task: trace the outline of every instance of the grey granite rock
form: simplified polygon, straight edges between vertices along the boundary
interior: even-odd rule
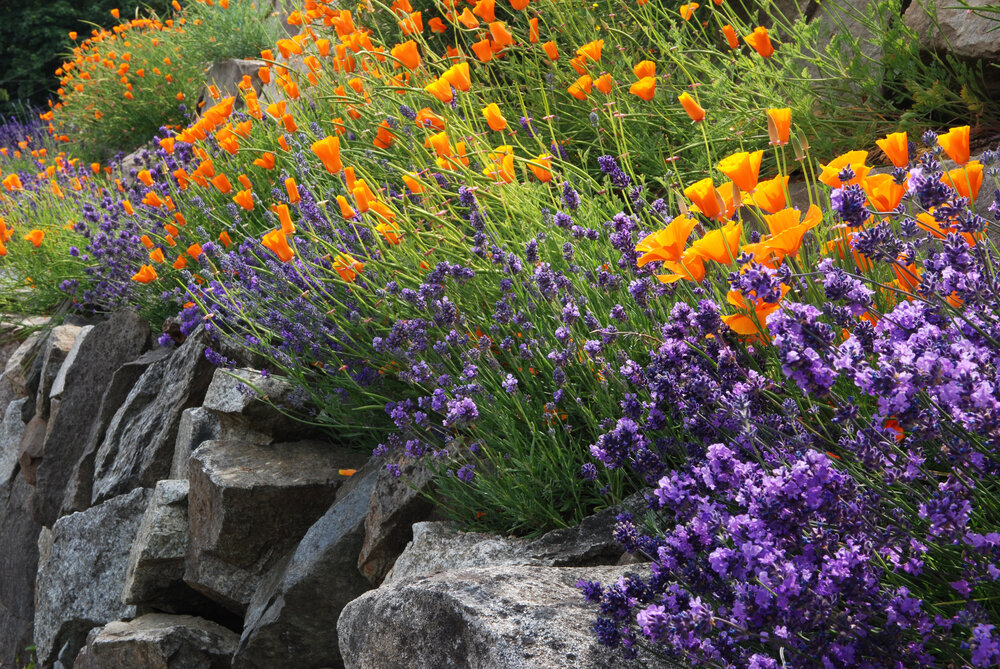
[[[173,600],[181,594],[178,590],[183,590],[184,563],[188,541],[188,480],[161,480],[156,484],[140,525],[137,536],[131,548],[123,593],[123,602],[127,604],[147,604]]]
[[[186,561],[185,580],[190,586],[239,614],[244,613],[258,582],[271,567],[294,547],[310,527],[328,509],[345,478],[337,472],[342,468],[356,468],[366,457],[357,452],[320,442],[298,442],[268,446],[236,441],[210,441],[201,445],[191,457],[189,503],[190,540]]]
[[[48,419],[50,407],[50,392],[54,385],[64,361],[68,359],[78,339],[86,334],[87,329],[72,325],[59,325],[51,330],[40,353],[41,364],[35,403],[35,414],[44,419]]]
[[[169,475],[180,418],[184,410],[200,404],[211,379],[212,367],[205,358],[206,338],[203,331],[193,335],[170,356],[152,363],[141,376],[113,418],[95,458],[95,474],[92,498],[93,504],[140,486],[149,487]]]
[[[70,357],[59,372],[58,394],[52,398],[52,406],[39,465],[33,507],[36,520],[49,527],[58,518],[67,489],[73,480],[99,412],[103,395],[118,368],[141,354],[150,345],[149,325],[135,312],[123,311],[115,314],[109,319],[81,333]]]
[[[137,381],[150,365],[169,355],[170,350],[165,348],[155,348],[124,364],[115,371],[103,396],[84,449],[70,479],[63,501],[60,515],[87,509],[91,506],[94,475],[94,462],[97,450],[104,440],[108,428],[114,416],[125,401]]]
[[[135,608],[121,603],[131,546],[135,539],[150,496],[150,490],[137,489],[84,511],[62,517],[52,527],[49,553],[40,558],[36,583],[37,593],[34,623],[38,658],[43,664],[52,663],[68,643],[73,658],[84,644],[89,630],[107,623],[134,615]]]
[[[365,524],[365,539],[358,560],[358,568],[373,585],[380,584],[412,537],[412,524],[428,519],[434,509],[431,503],[422,493],[430,491],[432,478],[430,471],[420,463],[404,460],[399,463],[401,476],[395,476],[384,467],[380,467],[375,489]]]
[[[575,584],[581,579],[613,582],[627,573],[647,573],[646,567],[584,567],[499,566],[448,571],[411,581],[385,585],[360,596],[345,607],[338,622],[339,646],[347,669],[382,669],[389,666],[419,669],[498,667],[509,669],[612,669],[624,666],[622,657],[599,645],[591,627],[597,611],[585,601]],[[647,657],[650,667],[661,666]]]
[[[222,626],[209,620],[187,615],[147,614],[130,621],[117,621],[109,623],[87,642],[86,657],[92,669],[228,669],[231,665],[231,657],[238,641],[238,635]]]
[[[19,447],[25,428],[25,424],[22,420],[21,414],[23,405],[27,402],[27,398],[20,398],[9,403],[6,408],[0,428],[0,485],[5,484],[11,480],[18,465]]]
[[[377,475],[373,469],[347,487],[321,519],[312,526],[289,558],[279,563],[257,588],[250,603],[239,648],[234,658],[234,666],[243,669],[267,669],[271,667],[286,666],[304,669],[341,666],[336,629],[336,622],[343,607],[371,587],[355,567],[364,535],[364,522]]]
[[[32,518],[30,508],[31,487],[19,473],[8,483],[0,486],[0,667],[22,667],[27,663],[18,663],[18,659],[26,657],[26,649],[32,644],[34,617],[35,578],[39,558],[38,538],[42,528]]]

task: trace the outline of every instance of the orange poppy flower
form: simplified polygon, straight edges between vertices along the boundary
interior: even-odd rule
[[[769,303],[753,298],[750,305],[740,292],[730,290],[727,296],[727,302],[737,309],[737,314],[722,316],[722,321],[736,334],[761,338],[766,337],[766,325],[767,317],[779,308],[779,303]],[[782,286],[782,296],[788,290],[787,286]]]
[[[342,217],[348,220],[352,219],[357,214],[349,204],[345,196],[340,195],[336,197]]]
[[[452,86],[456,89],[464,92],[470,90],[471,84],[470,72],[468,63],[459,63],[449,68],[442,74],[442,78],[444,79]]]
[[[387,149],[392,146],[396,139],[396,135],[392,131],[392,127],[387,120],[379,125],[375,139],[373,141],[375,147],[383,149]]]
[[[601,60],[602,50],[604,42],[603,38],[586,44],[579,48],[576,52],[578,56],[598,62]]]
[[[27,234],[22,238],[32,243],[33,247],[39,248],[45,235],[44,231],[37,229],[33,229]]]
[[[684,193],[695,205],[698,211],[709,218],[717,218],[723,211],[724,205],[710,177],[707,177],[684,189]]]
[[[266,151],[261,157],[254,160],[254,164],[264,169],[270,170],[274,168],[276,159],[275,154]]]
[[[636,245],[635,250],[643,254],[638,259],[636,266],[641,267],[651,261],[666,261],[673,262],[680,261],[691,232],[697,223],[693,218],[682,215],[676,217],[663,229],[648,235]]]
[[[293,177],[288,177],[284,183],[288,197],[289,203],[294,204],[300,200],[300,196],[298,192],[297,183]]]
[[[132,276],[132,280],[140,283],[147,284],[157,279],[158,276],[154,268],[150,265],[142,265],[137,273]]]
[[[225,195],[232,191],[232,186],[226,175],[222,173],[219,173],[211,179],[211,182],[215,188]]]
[[[906,132],[889,133],[885,138],[876,140],[876,143],[879,147],[887,156],[895,167],[900,168],[904,168],[908,166],[909,162],[909,154],[907,136]]]
[[[757,187],[753,193],[745,196],[744,201],[755,205],[762,210],[772,214],[786,207],[786,193],[790,177],[779,175],[771,179],[758,182]]]
[[[248,189],[249,190],[241,190],[232,198],[234,202],[246,210],[251,210],[254,208],[254,204],[252,195],[252,191]]]
[[[162,249],[158,248],[149,253],[150,259],[157,263],[161,263],[165,262],[165,258]]]
[[[294,252],[288,243],[286,234],[281,229],[271,231],[265,234],[262,239],[262,244],[277,255],[282,262],[289,262],[294,256]]]
[[[672,283],[682,279],[698,283],[705,279],[704,259],[695,249],[689,249],[684,252],[679,261],[665,261],[662,266],[668,273],[657,275],[657,279],[664,283]]]
[[[393,223],[381,223],[374,227],[386,240],[389,244],[396,245],[400,244],[400,236],[398,233],[398,228]]]
[[[691,245],[691,251],[708,260],[712,260],[721,264],[731,264],[737,256],[742,234],[742,222],[730,222],[721,228],[711,231]]]
[[[633,66],[633,74],[639,79],[655,76],[656,66],[652,61],[644,60]]]
[[[629,92],[646,101],[652,100],[655,95],[656,79],[654,76],[646,76],[631,85]]]
[[[942,181],[956,190],[960,196],[972,201],[976,200],[983,181],[983,165],[978,161],[971,161],[965,165],[949,171],[942,176]]]
[[[188,263],[187,259],[183,256],[178,256],[172,264],[172,267],[179,270],[187,267]]]
[[[969,161],[970,153],[969,141],[970,139],[970,127],[967,125],[953,128],[943,135],[938,136],[937,141],[951,159],[959,165],[963,165]]]
[[[744,37],[744,40],[760,55],[765,58],[769,58],[773,55],[774,51],[767,29],[763,26],[759,26],[749,35]]]
[[[771,237],[763,242],[766,247],[772,250],[779,259],[788,256],[794,256],[798,254],[805,234],[820,223],[822,219],[822,212],[817,205],[811,205],[804,218],[800,218],[802,213],[797,209],[787,208],[775,214],[764,216],[765,220],[771,232]]]
[[[363,264],[348,254],[342,253],[338,253],[335,257],[333,267],[344,281],[353,282],[358,274],[363,270]]]
[[[540,40],[539,27],[539,21],[538,17],[534,17],[529,20],[529,43],[536,43]],[[527,6],[527,2],[524,2],[525,6]],[[512,0],[513,4],[516,0]]]
[[[505,119],[496,103],[491,103],[482,109],[482,113],[492,131],[503,131],[507,126],[507,120]]]
[[[417,175],[408,173],[402,175],[402,179],[405,184],[411,193],[418,194],[425,192],[425,188],[416,176]]]
[[[772,108],[766,110],[767,121],[770,144],[780,146],[788,144],[790,136],[790,123],[791,121],[790,108]]]
[[[746,192],[751,192],[756,188],[759,177],[759,170],[763,155],[763,149],[752,153],[744,151],[735,153],[722,159],[717,166],[720,171],[728,177],[742,190]]]
[[[494,21],[489,24],[490,34],[495,45],[500,48],[507,46],[513,45],[514,41],[513,36],[507,29],[505,25],[502,21]]]
[[[333,136],[328,136],[313,143],[310,148],[320,159],[329,173],[334,174],[339,173],[343,168],[340,156],[340,152],[339,137]]]
[[[584,74],[577,79],[568,89],[569,94],[573,97],[579,100],[584,100],[591,91],[593,82],[592,78],[588,75]]]
[[[694,12],[700,6],[697,2],[680,5],[679,12],[681,16],[684,21],[688,21],[692,16]]]
[[[559,57],[557,46],[554,41],[549,41],[543,44],[543,48],[545,52],[549,59],[553,61],[557,61]]]
[[[433,33],[443,33],[447,31],[447,27],[440,17],[432,17],[428,22],[429,27]]]
[[[528,163],[528,167],[537,179],[542,182],[546,183],[552,180],[553,176],[551,169],[551,154],[541,154],[532,161]]]
[[[484,21],[488,23],[495,21],[495,0],[478,0],[474,5],[473,13]]]
[[[837,157],[826,165],[820,165],[822,172],[818,177],[820,181],[832,188],[840,188],[845,185],[857,184],[866,176],[871,169],[864,164],[868,155],[867,151],[856,150],[848,152]],[[855,176],[845,183],[841,182],[839,175],[846,166],[851,166]]]
[[[130,201],[124,200],[122,204],[124,211],[129,215],[134,215],[134,208]]]
[[[891,174],[867,175],[860,183],[867,196],[871,207],[878,212],[889,212],[894,210],[898,205],[906,191],[905,185],[897,184]]]
[[[685,111],[693,121],[700,122],[704,120],[706,116],[706,111],[687,93],[685,92],[679,95],[679,101]]]
[[[139,171],[137,175],[137,179],[149,188],[153,185],[153,180],[150,172],[144,169]]]
[[[739,46],[739,41],[735,29],[732,25],[726,24],[721,29],[731,49],[737,49]]]
[[[442,77],[433,81],[424,87],[424,90],[436,97],[442,102],[447,104],[451,102],[454,97],[450,83]]]
[[[231,237],[227,231],[222,231],[219,236],[219,240],[225,248],[231,247],[232,243]]]
[[[18,191],[23,190],[23,184],[18,174],[12,173],[3,179],[3,186],[9,191]]]
[[[398,44],[391,49],[390,54],[405,67],[410,70],[414,70],[420,66],[421,60],[417,44],[413,39],[401,44]]]
[[[477,28],[480,24],[479,20],[473,14],[467,6],[458,16],[457,19],[463,26],[471,30]]]
[[[594,80],[594,86],[601,92],[606,95],[609,95],[613,86],[613,80],[610,74],[607,73]]]

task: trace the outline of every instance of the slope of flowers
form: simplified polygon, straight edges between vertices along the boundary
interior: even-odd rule
[[[619,541],[653,561],[652,579],[580,586],[599,608],[596,636],[631,657],[642,644],[670,657],[717,666],[990,666],[999,660],[996,497],[1000,343],[996,249],[972,203],[998,185],[996,152],[970,161],[968,125],[919,138],[893,131],[876,144],[891,166],[873,170],[874,145],[815,158],[825,106],[844,102],[818,84],[790,76],[809,47],[803,23],[765,30],[726,5],[574,7],[545,0],[420,7],[398,0],[389,8],[346,10],[313,0],[286,18],[299,32],[262,53],[261,86],[246,78],[237,97],[216,96],[186,128],[160,128],[156,144],[131,171],[80,162],[41,145],[34,129],[13,129],[0,154],[5,277],[22,303],[52,304],[39,280],[51,263],[68,263],[57,286],[83,309],[139,308],[153,320],[180,312],[182,335],[201,325],[300,385],[299,414],[393,458],[421,458],[433,469],[443,509],[468,527],[527,534],[573,523],[594,509],[644,490],[648,509],[619,517]],[[795,209],[788,188],[792,172],[806,176],[808,202]],[[848,74],[849,64],[830,56],[822,65]],[[742,84],[720,79],[720,72],[739,72]]]

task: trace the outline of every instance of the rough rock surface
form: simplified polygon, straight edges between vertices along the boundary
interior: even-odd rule
[[[500,566],[458,570],[385,586],[369,592],[346,605],[338,622],[339,646],[347,669],[382,669],[386,667],[434,668],[455,667],[502,667],[506,669],[609,669],[622,667],[622,657],[598,645],[591,628],[597,610],[588,605],[575,585],[580,578],[612,583],[625,573],[639,573],[642,567],[566,567]]]
[[[205,358],[206,338],[202,330],[193,335],[171,355],[150,365],[139,379],[108,427],[105,438],[96,455],[92,502],[96,503],[140,486],[149,487],[169,475],[180,417],[183,410],[200,404],[211,379],[212,367]]]
[[[170,478],[184,478],[188,476],[190,455],[204,442],[215,440],[231,440],[262,444],[272,443],[274,439],[270,435],[257,431],[254,426],[241,418],[218,413],[203,406],[187,409],[181,414],[170,473]]]
[[[186,560],[185,581],[192,587],[237,613],[244,613],[258,581],[276,562],[293,548],[311,526],[328,509],[345,477],[338,473],[339,469],[360,466],[364,456],[354,451],[319,442],[298,442],[269,446],[233,441],[210,441],[201,445],[191,457],[189,503],[190,541]]]
[[[45,438],[47,430],[47,421],[35,414],[26,424],[22,432],[18,447],[18,462],[22,473],[29,484],[33,486],[37,485],[37,473],[43,457]]]
[[[145,604],[165,600],[171,600],[178,587],[183,585],[184,563],[188,540],[188,480],[160,480],[156,485],[146,509],[135,540],[131,548],[123,593],[123,601],[127,604]]]
[[[967,4],[973,11],[960,7],[958,2],[935,0],[914,0],[905,11],[904,23],[919,35],[924,49],[950,52],[962,58],[1000,61],[1000,42],[997,29],[997,14],[983,11],[976,11],[996,4],[995,0],[968,0]]]
[[[33,512],[37,521],[46,526],[51,526],[59,514],[67,488],[73,478],[100,408],[102,397],[115,372],[121,365],[138,356],[149,346],[150,332],[148,324],[136,312],[122,311],[81,334],[71,358],[60,372],[58,395],[53,401],[37,476],[36,489],[33,502]]]
[[[364,537],[364,520],[377,475],[373,469],[358,480],[351,480],[328,511],[310,528],[289,559],[279,563],[263,581],[254,594],[247,613],[245,626],[233,666],[243,669],[264,669],[281,666],[307,669],[342,665],[337,646],[336,622],[344,606],[371,587],[356,569],[357,556]]]
[[[193,616],[160,614],[148,614],[129,621],[112,621],[87,641],[86,660],[90,669],[228,669],[238,638],[235,633],[216,623]]]
[[[86,334],[88,329],[73,325],[58,325],[51,330],[39,354],[40,364],[40,371],[36,393],[35,408],[35,414],[44,419],[49,418],[50,404],[50,393],[64,361],[68,359],[78,339]]]
[[[31,517],[29,501],[32,489],[21,475],[17,475],[10,483],[0,486],[0,667],[21,667],[27,664],[17,660],[26,656],[25,649],[32,644],[34,619],[35,576],[38,563],[38,537],[42,528]]]
[[[608,509],[585,519],[578,527],[552,531],[534,540],[481,533],[457,531],[450,522],[420,522],[413,525],[413,539],[397,560],[383,584],[403,582],[431,573],[462,568],[508,565],[571,566],[616,565],[624,552],[613,536],[615,519],[618,509]]]
[[[103,396],[86,445],[70,480],[62,505],[61,515],[86,509],[91,506],[94,471],[94,462],[97,450],[103,442],[109,425],[117,411],[125,401],[137,381],[150,365],[170,354],[169,349],[158,348],[147,352],[124,364],[115,371]]]
[[[380,468],[365,525],[365,539],[358,560],[358,568],[373,585],[380,584],[412,537],[412,524],[429,518],[433,509],[432,505],[422,494],[430,489],[432,477],[430,471],[418,463],[410,461],[399,462],[401,476],[397,477],[383,467]]]
[[[251,369],[224,370],[220,368],[216,370],[203,402],[203,407],[221,414],[239,418],[252,424],[255,430],[276,435],[280,434],[286,439],[293,435],[307,432],[303,424],[282,413],[275,407],[285,404],[296,389],[288,381],[272,375],[264,376],[259,371]]]
[[[131,546],[137,534],[151,492],[145,489],[137,489],[85,511],[61,517],[51,530],[51,548],[39,560],[37,579],[37,597],[34,624],[38,658],[43,664],[52,662],[57,654],[63,656],[68,648],[70,658],[74,658],[91,628],[134,615],[134,608],[122,603],[122,594]]]
[[[45,337],[43,333],[34,333],[25,340],[14,352],[7,361],[4,370],[4,378],[18,396],[29,396],[28,388],[33,385],[36,390],[37,386],[30,377],[33,364],[45,342]]]
[[[0,487],[10,481],[14,474],[18,465],[19,445],[26,426],[21,417],[23,405],[27,402],[27,398],[20,398],[9,403],[3,415],[3,420],[0,424]]]

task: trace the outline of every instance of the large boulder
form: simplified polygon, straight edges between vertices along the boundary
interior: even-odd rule
[[[297,392],[297,388],[284,378],[272,375],[265,375],[256,370],[244,368],[229,370],[220,368],[216,370],[203,402],[203,407],[235,422],[250,426],[256,431],[282,437],[287,440],[296,436],[307,436],[311,430],[301,422],[282,412],[281,408],[289,403],[289,399]]]
[[[10,384],[15,394],[24,397],[29,395],[33,397],[37,387],[37,380],[32,378],[33,366],[46,340],[44,333],[36,332],[29,336],[14,352],[8,359],[5,365],[3,377],[6,383]],[[41,364],[36,370],[40,373]]]
[[[909,4],[904,15],[904,23],[919,36],[921,46],[928,50],[949,52],[956,56],[971,60],[1000,61],[1000,42],[996,28],[1000,23],[995,0],[967,0],[965,8],[956,2],[936,0],[915,0]]]
[[[223,414],[203,406],[187,409],[181,414],[170,472],[170,478],[184,478],[188,476],[190,456],[203,442],[217,440],[231,440],[262,444],[272,443],[275,439],[268,434],[258,431],[255,426],[242,417]]]
[[[124,403],[135,384],[149,366],[169,355],[170,350],[165,348],[157,348],[144,353],[119,367],[114,373],[104,394],[85,447],[75,468],[65,494],[60,515],[90,508],[92,499],[95,461],[97,450],[104,441],[108,427],[118,410]]]
[[[587,518],[577,527],[555,530],[535,539],[508,537],[483,533],[458,531],[451,522],[420,522],[413,525],[413,539],[396,561],[383,584],[397,583],[432,573],[463,568],[508,565],[575,566],[616,565],[623,556],[624,550],[614,539],[616,516],[621,509],[616,507],[607,509]]]
[[[67,488],[73,478],[100,408],[102,397],[116,370],[123,364],[135,358],[148,348],[150,341],[149,325],[136,312],[120,311],[107,320],[82,332],[54,383],[51,409],[38,471],[33,507],[36,520],[46,526],[51,526],[59,515]]]
[[[112,621],[133,616],[136,608],[121,603],[131,546],[135,539],[150,496],[150,490],[137,489],[84,511],[62,517],[52,526],[51,537],[40,557],[36,582],[37,592],[34,625],[38,659],[44,666],[59,657],[73,658],[83,645],[90,630]]]
[[[280,562],[261,583],[251,600],[238,650],[234,658],[234,666],[243,669],[265,669],[282,666],[304,669],[342,666],[336,631],[336,622],[344,606],[371,587],[355,566],[364,535],[364,522],[377,475],[373,469],[346,484],[334,505],[310,528],[289,559]]]
[[[405,459],[397,463],[400,474],[396,476],[396,469],[380,468],[365,524],[365,538],[358,560],[358,567],[373,586],[380,584],[412,537],[412,524],[430,518],[434,507],[425,494],[431,490],[432,474],[427,468],[418,462]]]
[[[358,467],[365,459],[361,453],[326,443],[305,441],[270,446],[236,441],[210,441],[201,445],[191,457],[189,503],[190,541],[186,560],[185,581],[192,587],[237,613],[243,614],[259,581],[276,562],[294,547],[310,527],[329,508],[345,478],[339,469]]]
[[[127,604],[148,604],[174,600],[178,589],[183,588],[184,563],[188,541],[188,480],[162,480],[157,483],[145,512],[136,537],[131,549],[123,593],[123,601]]]
[[[576,585],[580,579],[613,582],[627,573],[639,571],[636,567],[586,567],[497,566],[449,571],[416,580],[385,585],[369,592],[346,605],[338,622],[339,646],[347,669],[382,669],[386,667],[438,668],[443,667],[503,667],[507,669],[611,669],[624,666],[621,656],[599,645],[591,627],[598,611],[587,603]]]
[[[10,483],[0,486],[0,667],[22,667],[28,665],[24,659],[33,638],[35,577],[38,563],[38,538],[42,527],[32,519],[30,508],[31,487],[21,475],[16,475]]]
[[[159,480],[169,476],[181,413],[186,409],[200,404],[211,379],[213,368],[205,358],[206,336],[203,331],[198,331],[171,355],[153,363],[145,370],[112,420],[95,458],[95,474],[92,498],[93,504],[138,487],[151,487]]]
[[[89,669],[227,669],[231,666],[231,657],[238,641],[238,635],[218,624],[198,617],[185,615],[147,614],[130,621],[113,621],[98,632],[90,636],[86,648],[81,652]],[[79,655],[76,665],[82,664]]]

